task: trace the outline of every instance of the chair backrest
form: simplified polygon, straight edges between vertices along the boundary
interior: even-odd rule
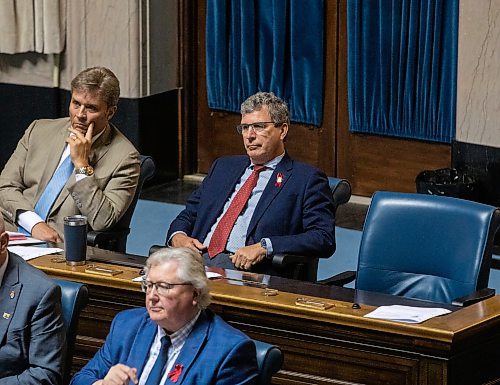
[[[121,229],[129,229],[132,217],[140,194],[141,193],[144,182],[152,178],[155,172],[155,164],[151,156],[140,155],[140,173],[138,182],[136,190],[132,201],[130,205],[124,214],[117,223],[112,230]]]
[[[339,205],[347,203],[351,196],[351,185],[347,180],[333,177],[329,177],[329,185],[332,192],[334,204],[334,212],[336,212]],[[319,261],[319,258],[312,258],[308,257],[306,262],[302,261],[298,263],[294,270],[293,276],[292,278],[305,281],[316,282],[317,278],[317,273]]]
[[[276,372],[280,370],[283,363],[283,355],[281,351],[278,347],[260,341],[254,340],[255,346],[256,346],[258,370],[259,370],[259,376],[257,381],[257,385],[267,385],[271,384],[272,377]]]
[[[355,288],[443,303],[450,303],[456,298],[464,296],[487,287],[491,262],[493,242],[500,220],[499,210],[491,206],[451,197],[417,194],[385,192],[376,192],[372,198],[365,222],[361,240]]]
[[[347,203],[350,199],[352,191],[350,183],[347,180],[333,177],[329,177],[329,184],[332,191],[334,201],[335,211],[339,205]]]
[[[118,222],[110,229],[102,231],[89,231],[87,238],[87,243],[89,246],[93,246],[105,249],[124,253],[126,249],[127,238],[130,231],[130,223],[142,189],[144,182],[152,178],[155,172],[155,164],[151,156],[140,155],[140,174],[136,190],[133,199],[128,208]]]
[[[61,290],[61,296],[62,312],[66,335],[67,346],[63,377],[63,383],[65,384],[69,383],[74,347],[76,339],[79,316],[80,312],[86,305],[88,301],[88,289],[86,285],[79,283],[58,279],[54,279],[54,282],[60,286]]]

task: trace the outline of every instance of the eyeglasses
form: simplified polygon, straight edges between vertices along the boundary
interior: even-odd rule
[[[164,296],[168,295],[168,292],[176,286],[179,286],[192,285],[192,283],[179,283],[157,282],[152,282],[147,280],[143,280],[141,283],[142,292],[149,293],[152,291],[153,287],[155,287],[158,294],[162,296]]]
[[[253,129],[255,133],[259,133],[263,131],[267,126],[269,124],[273,124],[276,126],[284,123],[277,122],[279,123],[277,123],[271,121],[267,122],[257,122],[250,124],[241,124],[236,126],[236,129],[239,134],[247,133],[251,127]]]

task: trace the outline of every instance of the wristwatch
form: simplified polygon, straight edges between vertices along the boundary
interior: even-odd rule
[[[75,168],[75,174],[82,174],[87,176],[91,176],[94,174],[94,170],[92,166],[88,165],[90,166],[87,166]]]

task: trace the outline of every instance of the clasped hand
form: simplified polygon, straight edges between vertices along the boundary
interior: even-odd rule
[[[252,266],[262,261],[266,255],[266,250],[258,243],[253,245],[245,246],[237,250],[234,254],[229,257],[234,265],[237,269],[250,270]],[[172,237],[170,244],[174,247],[186,247],[191,249],[200,253],[206,251],[207,247],[198,240],[183,233],[178,233]]]
[[[254,264],[255,265],[260,262],[266,257],[266,251],[259,243],[247,246],[245,246],[239,249],[232,255],[229,257],[237,269],[250,270]]]

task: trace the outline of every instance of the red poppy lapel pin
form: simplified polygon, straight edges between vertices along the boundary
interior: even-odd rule
[[[275,186],[277,187],[281,187],[284,177],[284,175],[280,172],[278,172],[276,178]]]
[[[169,371],[168,377],[172,382],[176,383],[178,380],[181,374],[183,369],[183,365],[181,364],[176,364],[174,368],[170,373]]]

